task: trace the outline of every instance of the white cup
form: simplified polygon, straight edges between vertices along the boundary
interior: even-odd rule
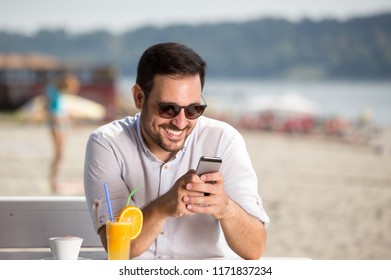
[[[64,237],[55,237],[49,238],[50,246],[51,251],[55,260],[77,260],[83,239],[78,237],[68,236]]]

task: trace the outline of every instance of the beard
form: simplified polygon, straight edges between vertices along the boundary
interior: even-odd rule
[[[158,127],[164,131],[168,130],[181,131],[186,135],[180,139],[176,140],[170,139],[165,137],[160,133],[156,133],[153,137],[154,140],[157,145],[162,149],[167,152],[175,153],[181,150],[182,149],[187,138],[191,132],[190,128],[188,126],[181,130],[176,127],[172,125],[163,125]]]
[[[141,121],[142,134],[145,142],[151,145],[155,145],[161,149],[166,152],[172,153],[176,153],[182,149],[187,138],[190,134],[194,128],[189,125],[182,129],[177,128],[176,126],[169,123],[161,124],[154,127],[150,122],[151,120],[144,110],[141,116],[142,120]],[[168,131],[173,131],[179,132],[180,131],[186,135],[177,139],[168,137],[164,134]],[[149,147],[150,149],[153,147]]]

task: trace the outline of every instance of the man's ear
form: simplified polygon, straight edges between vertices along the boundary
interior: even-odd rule
[[[141,88],[138,84],[136,84],[132,87],[132,91],[134,102],[134,103],[137,109],[141,110],[143,106],[145,99],[144,93]]]

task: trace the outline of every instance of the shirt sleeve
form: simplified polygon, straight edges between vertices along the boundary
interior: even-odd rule
[[[118,215],[121,210],[126,203],[127,198],[129,191],[127,186],[121,176],[121,171],[120,164],[111,145],[109,140],[98,133],[93,133],[87,142],[86,151],[84,173],[84,184],[85,194],[90,214],[94,224],[95,230],[98,231],[100,227],[104,225],[109,214],[104,188],[104,183],[107,183],[108,187],[113,215]]]
[[[229,142],[225,151],[223,151],[223,157],[224,159],[222,169],[225,179],[224,183],[228,196],[237,203],[249,214],[255,217],[264,223],[266,227],[270,224],[270,219],[263,207],[262,199],[259,194],[260,190],[258,185],[258,181],[256,173],[253,168],[252,163],[245,144],[244,138],[236,130],[232,137],[227,139]]]

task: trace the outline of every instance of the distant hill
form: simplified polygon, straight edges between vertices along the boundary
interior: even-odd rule
[[[317,21],[305,20],[295,23],[280,19],[262,19],[240,23],[227,23],[196,25],[174,25],[163,28],[148,26],[116,35],[106,31],[93,31],[89,33],[73,34],[63,30],[42,30],[31,36],[8,32],[0,31],[0,53],[29,53],[34,52],[52,55],[60,58],[89,64],[106,63],[115,64],[125,74],[134,74],[139,57],[146,47],[157,42],[174,41],[186,44],[201,54],[208,63],[208,75],[214,76],[301,78],[312,78],[391,79],[391,13],[374,16],[350,19],[346,21],[328,20]]]

